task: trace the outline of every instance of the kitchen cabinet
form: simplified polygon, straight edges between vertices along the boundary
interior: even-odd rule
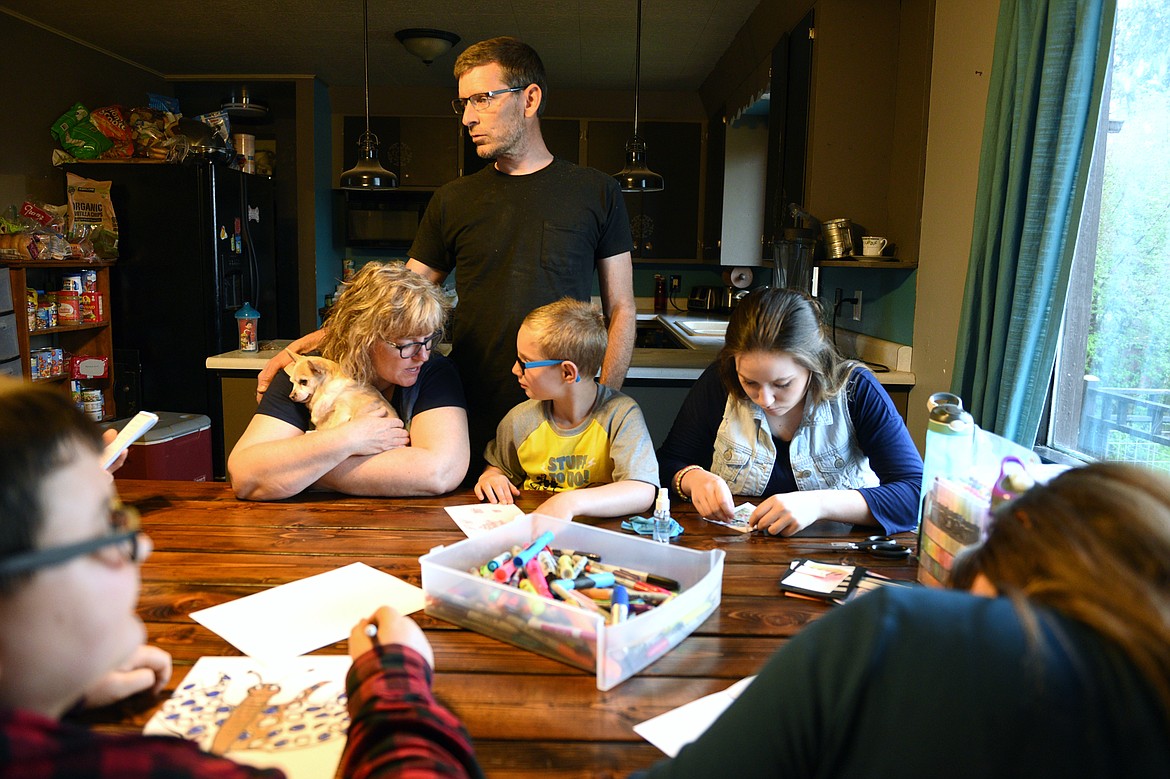
[[[459,176],[459,151],[462,133],[459,118],[453,114],[449,117],[410,117],[370,116],[370,130],[378,136],[381,163],[399,177],[399,187],[434,189]],[[343,120],[343,170],[347,170],[356,164],[359,154],[358,141],[365,129],[365,116],[345,116]]]
[[[664,178],[664,190],[657,192],[624,194],[634,240],[633,258],[640,261],[694,260],[700,256],[700,230],[703,220],[700,192],[704,126],[697,122],[639,122],[639,135],[647,146],[647,165]],[[632,122],[589,120],[586,127],[586,164],[612,174],[623,169],[626,162],[625,145],[633,136]]]
[[[103,419],[112,419],[117,415],[113,397],[114,367],[110,311],[111,304],[109,271],[114,261],[98,261],[86,263],[63,261],[10,261],[7,265],[8,282],[11,288],[13,314],[3,314],[0,326],[0,343],[10,344],[1,350],[0,360],[8,360],[13,340],[9,332],[15,336],[15,352],[19,360],[20,376],[35,383],[60,385],[68,392],[69,366],[65,363],[60,374],[46,378],[34,378],[31,374],[30,358],[33,351],[42,348],[61,348],[69,357],[82,355],[107,358],[108,369],[106,377],[82,380],[83,388],[102,390],[104,398]],[[96,272],[97,290],[102,296],[103,308],[101,321],[89,323],[62,325],[41,329],[29,329],[25,289],[32,288],[45,291],[61,290],[62,276],[91,269]]]

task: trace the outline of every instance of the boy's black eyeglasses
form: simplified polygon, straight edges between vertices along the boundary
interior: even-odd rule
[[[477,112],[483,112],[489,109],[492,104],[493,98],[499,95],[522,91],[527,87],[511,87],[474,94],[464,98],[457,98],[452,101],[452,107],[457,115],[462,116],[465,112],[466,107],[469,103]]]
[[[391,342],[386,342],[390,346],[399,350],[400,358],[409,359],[415,356],[424,348],[429,352],[433,351],[433,347],[440,337],[441,333],[434,333],[429,337],[422,341],[403,343],[405,344],[398,344]]]
[[[110,534],[71,544],[32,550],[5,558],[0,561],[0,577],[31,572],[42,568],[65,563],[77,557],[89,554],[109,546],[114,546],[128,562],[138,561],[140,547],[139,536],[141,532],[140,516],[137,510],[114,499],[110,506]]]

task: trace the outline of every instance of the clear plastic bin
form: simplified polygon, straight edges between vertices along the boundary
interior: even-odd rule
[[[420,558],[428,614],[596,674],[598,690],[609,690],[663,656],[705,621],[720,603],[724,556],[723,550],[700,551],[659,543],[621,533],[531,514],[480,536],[435,549]],[[468,573],[514,545],[526,546],[546,530],[554,533],[553,548],[598,553],[606,563],[647,571],[679,581],[681,593],[669,602],[617,625],[607,625],[601,616]]]

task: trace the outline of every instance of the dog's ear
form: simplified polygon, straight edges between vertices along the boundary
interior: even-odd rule
[[[297,362],[292,362],[287,364],[283,367],[283,371],[291,378],[295,378],[297,367]]]
[[[313,376],[327,378],[330,373],[330,367],[325,361],[316,359],[310,359],[308,365]]]

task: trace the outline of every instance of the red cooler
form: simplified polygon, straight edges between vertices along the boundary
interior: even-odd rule
[[[212,468],[210,418],[204,415],[170,412],[157,412],[160,421],[140,439],[132,444],[125,464],[114,474],[116,479],[132,479],[212,481]],[[104,426],[119,430],[130,420],[122,418]]]

